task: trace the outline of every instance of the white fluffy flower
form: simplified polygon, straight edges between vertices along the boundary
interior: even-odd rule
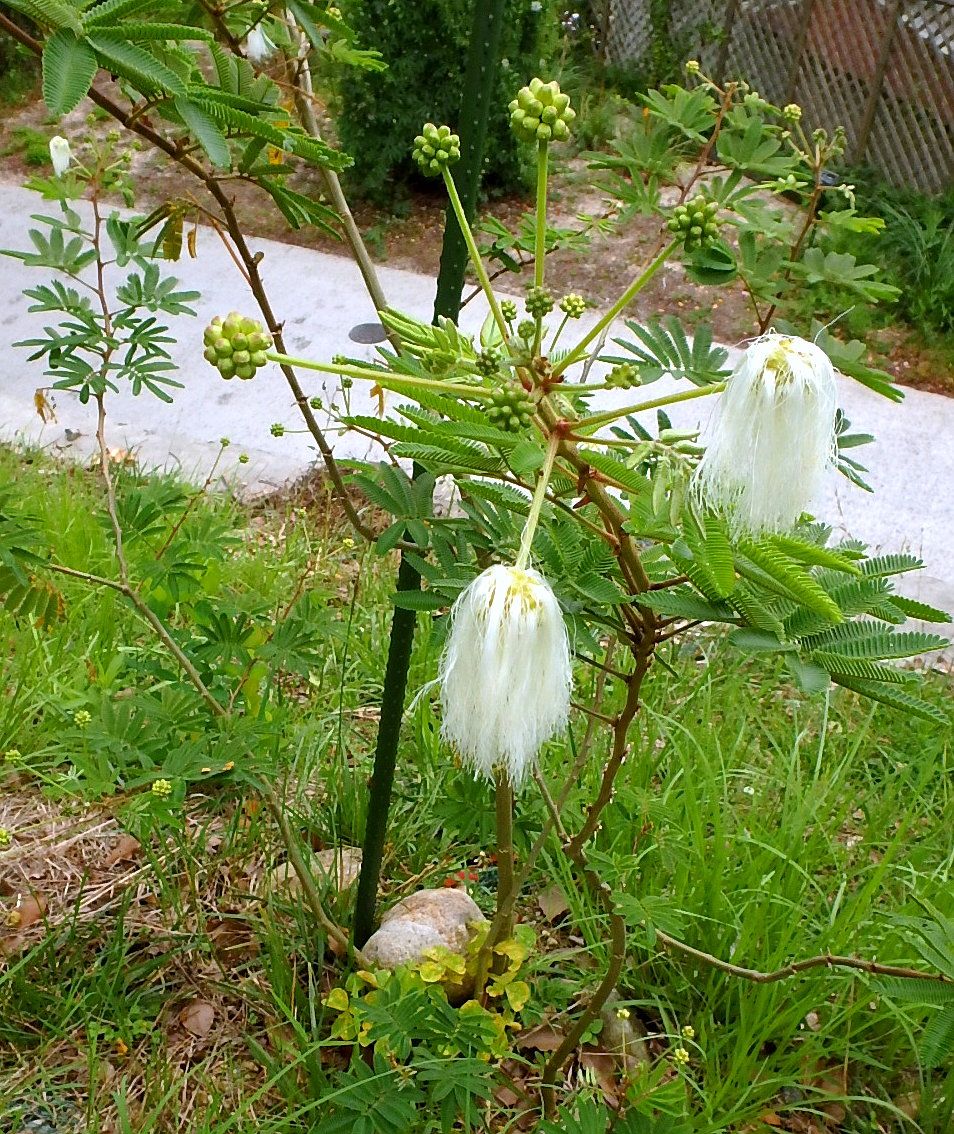
[[[728,381],[705,437],[707,448],[695,475],[695,491],[706,504],[726,512],[734,534],[789,530],[812,503],[835,459],[837,392],[834,369],[827,355],[816,345],[800,338],[769,333],[750,344]]]
[[[246,56],[252,63],[259,64],[267,60],[275,52],[275,44],[268,38],[260,24],[250,30],[247,35],[245,47]]]
[[[456,746],[464,760],[479,774],[489,777],[497,765],[506,767],[511,782],[517,787],[530,769],[541,745],[565,726],[568,717],[572,675],[568,638],[560,607],[548,583],[537,571],[496,564],[482,572],[457,599],[451,613],[451,626],[439,673],[443,718],[442,735]]]
[[[57,177],[61,177],[68,169],[71,161],[71,152],[68,140],[64,137],[57,135],[52,138],[49,143],[49,150],[54,172]]]

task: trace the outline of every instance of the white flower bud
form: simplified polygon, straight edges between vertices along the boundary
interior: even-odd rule
[[[49,150],[54,172],[57,177],[61,177],[68,170],[71,160],[71,152],[68,140],[64,137],[57,135],[52,138],[49,143]]]
[[[836,456],[835,420],[837,404],[836,373],[827,355],[815,344],[799,338],[770,333],[752,342],[731,375],[705,436],[706,451],[695,474],[694,488],[701,501],[726,513],[734,534],[784,531],[792,528],[814,500]]]
[[[491,778],[494,767],[504,765],[512,783],[517,787],[531,768],[541,744],[565,727],[569,711],[572,674],[568,637],[559,604],[548,583],[537,571],[496,564],[479,575],[458,598],[451,613],[451,626],[439,673],[443,717],[442,736],[456,746],[465,762],[478,774]]]
[[[246,40],[245,52],[248,59],[256,65],[264,62],[275,52],[275,44],[268,38],[260,24],[249,30]]]

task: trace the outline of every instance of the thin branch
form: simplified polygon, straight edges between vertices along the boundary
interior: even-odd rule
[[[873,960],[825,953],[795,962],[775,970],[763,971],[738,966],[674,938],[655,928],[655,936],[666,948],[683,953],[709,966],[750,982],[762,984],[773,983],[790,978],[808,970],[824,967],[843,967],[875,974],[901,978],[929,980],[941,983],[953,983],[951,977],[941,973],[883,964]]]

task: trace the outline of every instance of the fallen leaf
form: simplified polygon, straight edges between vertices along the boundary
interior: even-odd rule
[[[771,1112],[766,1112],[759,1116],[759,1120],[767,1126],[777,1128],[782,1126],[782,1120],[778,1114],[770,1111]]]
[[[568,911],[569,907],[563,890],[556,882],[541,891],[537,897],[537,904],[544,917],[548,922],[553,923]]]
[[[115,865],[120,862],[130,861],[136,857],[141,848],[139,841],[129,834],[123,834],[103,861],[103,868]]]
[[[42,422],[45,424],[56,421],[56,417],[54,404],[46,396],[44,389],[37,389],[34,394],[34,403],[36,411]]]
[[[215,1018],[215,1010],[213,1005],[205,1000],[198,999],[192,1001],[181,1010],[178,1016],[179,1021],[183,1028],[197,1038],[203,1038],[208,1035]]]
[[[35,895],[20,895],[15,906],[9,913],[6,920],[8,928],[22,930],[29,927],[42,919],[47,909],[47,902],[43,894]]]
[[[551,1052],[557,1050],[565,1037],[563,1033],[548,1024],[541,1025],[517,1036],[515,1045],[518,1050],[534,1050],[546,1052]]]
[[[580,1063],[583,1068],[592,1073],[602,1092],[605,1101],[612,1109],[617,1109],[619,1105],[619,1080],[616,1060],[610,1053],[590,1050],[584,1050],[580,1055]]]

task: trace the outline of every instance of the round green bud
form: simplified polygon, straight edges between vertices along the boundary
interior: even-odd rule
[[[228,380],[234,377],[236,372],[235,366],[231,359],[221,359],[218,364],[218,368],[222,378]]]
[[[412,151],[412,158],[425,175],[435,176],[460,159],[460,143],[459,136],[451,132],[450,127],[445,125],[438,127],[431,123],[426,123],[421,132],[414,140]]]
[[[528,290],[525,303],[526,309],[535,319],[542,318],[553,310],[554,304],[554,297],[543,287],[532,287]]]
[[[500,359],[498,354],[493,351],[484,351],[478,355],[475,363],[477,372],[486,378],[492,377],[498,372],[500,365]]]
[[[699,74],[701,69],[699,61],[695,59],[691,59],[686,62],[685,67],[687,74],[694,75]]]
[[[526,339],[531,339],[535,334],[536,328],[535,323],[529,320],[522,320],[517,326],[516,330],[519,337]]]
[[[266,354],[262,351],[253,351],[250,355],[251,364],[257,368],[260,368],[266,365],[268,361]]]
[[[235,371],[238,378],[245,380],[249,380],[253,378],[256,372],[255,367],[249,364],[247,365],[236,366]]]
[[[802,114],[802,109],[798,103],[790,103],[783,108],[782,115],[787,121],[796,122],[800,121]]]
[[[309,399],[309,405],[311,409],[317,411],[323,409],[323,402],[320,396],[314,396]]]
[[[238,332],[231,337],[231,344],[234,350],[243,351],[248,348],[248,336],[242,332]]]
[[[500,309],[503,316],[507,322],[511,322],[517,318],[518,310],[517,305],[511,300],[504,299],[500,303]]]
[[[213,347],[209,346],[203,351],[203,356],[207,361],[213,365],[217,365],[218,357]]]
[[[224,359],[232,356],[232,346],[228,339],[222,338],[215,342],[213,348],[217,356]]]
[[[640,384],[638,373],[633,364],[623,363],[612,368],[606,375],[604,380],[608,386],[614,388],[627,389]]]
[[[516,136],[522,141],[547,143],[552,140],[562,141],[569,137],[571,124],[575,116],[567,95],[561,91],[557,81],[546,83],[535,77],[527,86],[521,89],[509,105],[511,127]]]
[[[283,436],[285,432],[285,428],[283,424],[277,421],[270,426],[270,432],[272,436],[277,438]]]
[[[586,300],[581,296],[577,294],[568,294],[561,299],[559,303],[560,310],[570,318],[577,319],[581,317],[585,312],[588,305]]]

